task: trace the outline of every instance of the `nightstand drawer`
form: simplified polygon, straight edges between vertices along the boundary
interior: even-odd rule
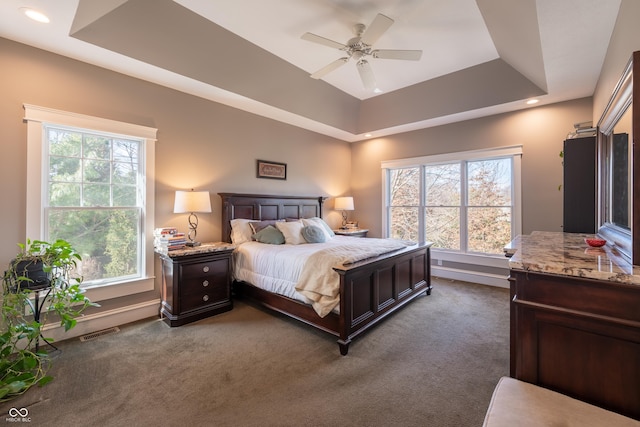
[[[204,292],[202,291],[207,291],[216,287],[220,287],[220,283],[225,283],[226,275],[222,274],[217,276],[209,276],[187,279],[183,279],[180,290],[181,295],[185,296],[190,294]]]
[[[228,259],[217,259],[219,260],[214,260],[196,263],[186,264],[182,265],[180,269],[181,271],[181,276],[182,280],[189,280],[193,278],[197,278],[215,275],[226,274],[228,267]]]
[[[224,286],[212,286],[212,287],[188,294],[182,295],[181,302],[182,306],[181,307],[182,311],[189,311],[204,306],[222,303],[230,300],[230,296]]]

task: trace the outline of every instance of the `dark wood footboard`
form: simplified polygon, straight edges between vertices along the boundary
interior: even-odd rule
[[[334,268],[340,275],[340,303],[341,323],[338,331],[340,351],[343,355],[347,355],[349,344],[353,338],[400,308],[425,291],[428,296],[431,292],[430,269],[430,249],[431,243],[423,245],[411,247],[395,253],[352,265]]]
[[[431,294],[430,267],[430,244],[411,247],[352,265],[335,267],[340,276],[340,313],[331,312],[322,319],[311,306],[292,299],[268,292],[243,282],[234,282],[234,289],[238,297],[247,298],[259,304],[337,336],[341,355],[347,355],[352,339],[402,307],[423,293]]]

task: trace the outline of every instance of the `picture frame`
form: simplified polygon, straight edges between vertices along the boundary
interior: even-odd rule
[[[263,160],[257,160],[257,178],[278,179],[282,180],[286,180],[287,174],[287,167],[286,163],[275,162],[271,161]]]

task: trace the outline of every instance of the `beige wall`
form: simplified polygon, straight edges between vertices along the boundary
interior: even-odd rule
[[[0,233],[3,237],[0,247],[0,267],[8,264],[18,249],[16,243],[25,241],[26,125],[23,121],[25,103],[158,128],[156,151],[156,226],[174,225],[186,231],[188,216],[172,214],[174,190],[194,188],[211,192],[213,213],[199,215],[198,240],[205,241],[220,240],[220,199],[217,192],[243,192],[273,194],[333,196],[349,192],[351,153],[348,143],[267,119],[222,105],[0,38],[0,157],[3,161],[0,173],[3,205],[1,209]],[[256,158],[288,163],[287,181],[256,179]],[[325,208],[328,219],[338,224],[339,214]]]
[[[562,182],[562,167],[559,155],[567,134],[572,131],[574,123],[588,121],[592,115],[591,97],[577,100],[545,106],[407,133],[352,144],[352,189],[356,211],[352,214],[363,226],[370,228],[370,236],[382,236],[382,184],[381,161],[471,150],[523,145],[522,167],[523,234],[536,230],[561,231],[562,221],[562,192],[557,189]]]

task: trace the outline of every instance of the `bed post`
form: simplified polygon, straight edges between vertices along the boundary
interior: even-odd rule
[[[338,332],[339,338],[337,342],[342,356],[346,356],[349,350],[349,346],[351,342],[350,335],[351,318],[352,298],[352,292],[346,292],[345,278],[345,274],[340,274],[340,294],[341,296],[339,304],[340,304],[339,328]]]
[[[326,198],[321,196],[319,197],[318,198],[319,211],[318,216],[321,218],[323,218],[323,203],[326,199]]]

